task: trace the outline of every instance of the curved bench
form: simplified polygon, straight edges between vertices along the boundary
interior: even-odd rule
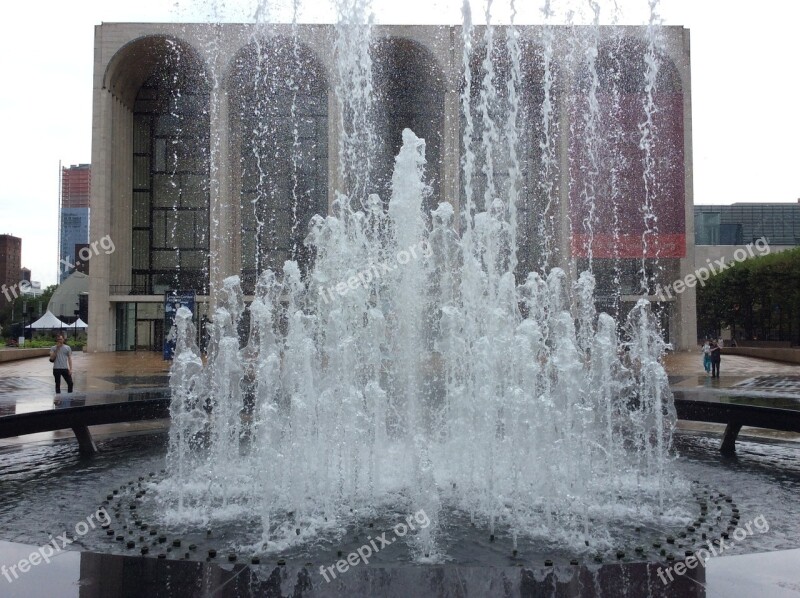
[[[695,393],[684,391],[674,391],[677,419],[727,424],[720,449],[724,455],[734,455],[736,439],[742,427],[747,426],[800,433],[800,398],[797,399],[797,408],[776,407],[774,403],[786,403],[787,398],[725,395],[715,396],[703,391]],[[690,398],[695,394],[698,398]]]
[[[128,400],[107,401],[71,406],[56,406],[52,409],[10,415],[0,416],[0,438],[6,438],[44,432],[71,428],[78,439],[80,454],[92,454],[98,451],[88,428],[88,426],[170,418],[170,399],[168,389],[156,393],[150,392],[141,393],[142,399],[128,393]],[[61,394],[63,400],[87,401],[85,398]],[[164,394],[168,396],[152,396],[152,394]]]
[[[71,428],[77,438],[81,454],[92,454],[97,451],[88,426],[170,418],[170,398],[168,389],[140,393],[142,398],[136,398],[136,394],[127,394],[127,400],[116,400],[72,406],[68,406],[19,414],[0,416],[0,439],[30,434]],[[742,426],[748,426],[800,433],[800,399],[796,409],[752,404],[756,402],[765,402],[769,399],[754,397],[731,397],[727,395],[716,396],[703,392],[674,391],[676,412],[678,419],[727,424],[720,450],[725,455],[735,455],[735,442]],[[730,402],[731,398],[739,402]]]

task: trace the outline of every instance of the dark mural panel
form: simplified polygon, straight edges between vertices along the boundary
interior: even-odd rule
[[[304,271],[313,261],[313,253],[303,244],[313,215],[327,213],[328,161],[328,87],[323,68],[309,49],[288,37],[252,42],[236,55],[229,87],[231,93],[233,154],[238,164],[234,169],[239,182],[240,208],[241,277],[245,294],[253,293],[258,275],[266,270],[281,271],[286,260],[295,260]]]

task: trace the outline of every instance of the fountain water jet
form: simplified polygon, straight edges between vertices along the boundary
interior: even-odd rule
[[[512,31],[508,46],[513,62],[507,85],[509,105],[499,109],[491,27],[487,28],[478,119],[472,118],[469,87],[461,99],[467,118],[463,228],[456,226],[453,207],[445,202],[426,214],[425,141],[406,128],[395,165],[387,211],[378,196],[368,194],[370,164],[356,159],[366,150],[358,124],[368,123],[370,90],[365,45],[338,44],[339,76],[353,78],[367,95],[343,104],[340,164],[349,195],[339,192],[328,216],[313,217],[305,244],[316,257],[307,275],[291,260],[278,272],[262,271],[248,309],[237,276],[225,279],[214,314],[207,364],[202,367],[186,309],[178,314],[180,349],[173,367],[173,421],[169,454],[170,474],[158,487],[169,521],[203,523],[257,514],[263,533],[252,551],[279,550],[385,512],[425,512],[432,523],[409,541],[418,560],[446,558],[437,539],[461,513],[493,533],[536,537],[567,543],[573,550],[610,546],[609,527],[635,513],[638,519],[656,522],[668,507],[669,451],[675,416],[661,360],[665,347],[649,303],[642,298],[625,321],[621,339],[614,319],[595,310],[593,274],[584,271],[575,281],[558,266],[517,279],[516,205],[521,177],[518,156],[519,51]],[[238,327],[245,309],[250,312],[250,338],[240,349]],[[474,121],[482,128],[477,157],[471,148]],[[471,43],[465,43],[465,77],[469,81]],[[550,105],[542,105],[548,144]],[[477,165],[486,181],[473,181]],[[463,35],[473,35],[468,20]]]

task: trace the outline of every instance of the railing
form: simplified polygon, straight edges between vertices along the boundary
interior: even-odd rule
[[[150,294],[146,286],[127,284],[129,285],[109,285],[109,295],[146,295]]]
[[[158,295],[162,296],[167,289],[163,287],[158,291],[154,291],[150,288],[144,285],[134,285],[129,284],[125,285],[109,285],[109,295]],[[201,287],[196,289],[197,296],[200,297],[207,295],[208,293],[206,288]]]

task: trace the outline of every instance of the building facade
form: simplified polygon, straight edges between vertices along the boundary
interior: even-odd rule
[[[22,239],[9,234],[0,234],[0,309],[22,293],[19,286],[22,271],[21,266],[21,249]]]
[[[771,246],[782,247],[794,247],[800,245],[800,200],[796,203],[736,203],[729,205],[696,205],[694,209],[695,215],[695,244],[699,246],[728,245],[740,246],[764,238]]]
[[[694,207],[695,215],[695,267],[699,269],[723,259],[727,264],[734,263],[737,250],[747,250],[747,245],[763,239],[768,245],[770,253],[791,249],[800,245],[800,200],[796,203],[736,203],[729,205],[698,205]]]
[[[458,217],[466,184],[462,172],[464,131],[472,126],[477,139],[492,132],[485,122],[467,123],[461,105],[478,106],[487,72],[479,51],[471,58],[469,87],[466,83],[461,26],[373,26],[371,90],[373,133],[367,154],[342,158],[339,148],[363,132],[346,121],[355,100],[334,90],[343,65],[336,63],[336,32],[334,26],[103,24],[95,32],[91,239],[113,237],[115,252],[92,257],[89,291],[89,351],[160,349],[164,336],[164,292],[192,290],[196,295],[198,321],[209,314],[223,279],[236,273],[249,294],[259,273],[291,259],[306,265],[312,259],[303,243],[311,216],[334,210],[337,190],[388,197],[391,169],[403,128],[409,127],[425,140],[431,208],[443,200],[452,204]],[[657,76],[649,83],[642,68],[648,51],[644,28],[563,28],[553,42],[552,31],[532,26],[519,28],[522,60],[519,107],[526,125],[519,130],[521,192],[518,202],[519,276],[532,269],[562,266],[572,277],[591,266],[597,278],[599,307],[623,314],[642,294],[657,302],[656,283],[681,278],[694,268],[691,153],[691,96],[688,31],[680,27],[663,28]],[[694,288],[662,304],[665,330],[676,347],[691,347],[695,340]],[[640,156],[642,109],[650,98],[660,107],[650,114],[661,134],[645,157]],[[369,176],[359,178],[340,167],[343,159],[370,165]],[[570,36],[580,35],[596,44],[583,63]],[[495,71],[499,81],[509,69],[509,60],[500,55]],[[506,101],[504,85],[497,85],[495,103]],[[485,170],[469,183],[487,186]],[[613,176],[604,176],[614,154]],[[548,97],[541,91],[555,79]],[[551,131],[549,143],[540,142]]]
[[[62,283],[75,269],[80,261],[77,257],[80,247],[85,246],[89,240],[91,177],[91,166],[87,164],[79,164],[61,168],[61,184],[59,204],[59,231],[58,282]],[[77,266],[80,270],[81,265]]]

